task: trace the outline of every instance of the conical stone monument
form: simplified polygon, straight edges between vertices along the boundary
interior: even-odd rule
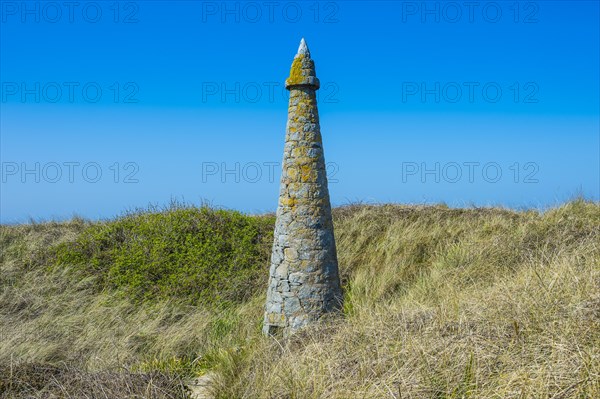
[[[293,61],[289,77],[284,85],[290,92],[287,127],[281,178],[279,203],[277,211],[263,331],[264,335],[275,335],[280,332],[284,337],[318,319],[326,313],[339,310],[342,304],[342,298],[329,194],[317,105],[316,92],[319,88],[319,82],[306,42],[302,39],[298,52]]]

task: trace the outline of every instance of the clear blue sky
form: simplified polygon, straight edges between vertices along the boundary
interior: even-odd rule
[[[274,211],[276,206],[288,103],[283,85],[301,37],[306,37],[320,78],[319,107],[333,206],[351,202],[447,203],[452,206],[499,205],[516,208],[553,206],[580,194],[598,201],[600,193],[599,8],[598,1],[477,2],[476,7],[467,2],[340,1],[276,2],[128,1],[26,2],[1,1],[0,75],[1,89],[0,153],[2,164],[0,219],[4,224],[35,219],[68,218],[75,214],[95,219],[113,217],[130,208],[166,204],[173,198],[195,203],[202,201],[247,212]]]

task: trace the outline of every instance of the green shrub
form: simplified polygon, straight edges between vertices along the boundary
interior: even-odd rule
[[[235,211],[217,210],[204,206],[199,208],[193,207],[178,207],[161,212],[136,213],[114,220],[92,225],[86,228],[75,241],[60,244],[54,250],[53,268],[67,267],[76,272],[79,279],[82,274],[92,274],[99,277],[102,283],[99,288],[117,289],[136,299],[147,300],[174,298],[183,298],[195,303],[218,304],[239,303],[250,298],[258,287],[262,288],[266,283],[268,261],[273,232],[274,216],[248,216]]]

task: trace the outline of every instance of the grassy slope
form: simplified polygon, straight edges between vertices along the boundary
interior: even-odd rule
[[[581,398],[600,396],[600,205],[578,200],[542,214],[494,209],[448,209],[444,207],[358,206],[336,209],[334,215],[341,271],[346,293],[345,317],[305,331],[282,343],[260,337],[260,328],[273,216],[249,217],[232,212],[179,208],[157,213],[135,214],[97,225],[81,221],[0,227],[0,369],[12,363],[65,364],[90,373],[124,367],[140,377],[156,370],[183,376],[202,373],[209,369],[216,372],[213,389],[216,397],[279,398],[478,397],[482,398],[531,397]],[[8,377],[0,373],[0,397],[18,396]]]

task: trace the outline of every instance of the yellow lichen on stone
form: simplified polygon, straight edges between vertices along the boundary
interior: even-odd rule
[[[314,163],[314,162],[313,158],[306,156],[300,156],[296,158],[296,164],[302,167],[308,165],[312,167]]]
[[[305,110],[310,109],[313,105],[309,98],[304,97],[300,97],[298,100],[298,104],[297,107],[299,108],[301,112],[305,112]]]
[[[267,316],[268,321],[271,323],[275,324],[280,323],[284,323],[285,321],[285,315],[281,313],[279,314],[273,313],[269,313]]]
[[[309,148],[305,146],[298,146],[300,147],[293,148],[292,151],[292,156],[296,158],[298,158],[306,156],[307,153]]]
[[[294,58],[290,72],[290,75],[288,79],[288,84],[296,84],[301,83],[303,79],[302,70],[302,62],[304,58],[304,55],[300,54],[301,55],[298,55]]]
[[[296,199],[292,197],[285,197],[281,199],[281,204],[284,206],[290,207],[294,207],[296,204]]]
[[[313,168],[311,164],[306,164],[302,166],[301,167],[301,182],[305,183],[308,182],[316,180],[316,173]]]
[[[288,177],[289,177],[291,181],[295,181],[297,179],[298,173],[298,169],[293,167],[289,167],[287,171]]]

